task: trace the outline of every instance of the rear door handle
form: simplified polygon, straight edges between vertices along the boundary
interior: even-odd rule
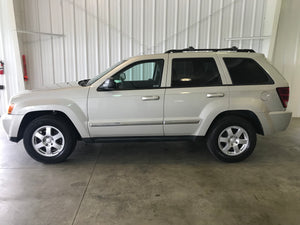
[[[149,101],[158,100],[161,98],[158,96],[143,96],[142,99],[142,101]]]
[[[223,93],[207,93],[206,97],[207,95],[207,99],[208,98],[224,97],[226,95]]]

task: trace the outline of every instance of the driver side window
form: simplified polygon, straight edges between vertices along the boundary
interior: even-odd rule
[[[121,71],[116,74],[112,77],[116,85],[116,90],[127,90],[142,89],[146,89],[159,88],[161,84],[161,80],[162,76],[164,60],[160,59],[158,60],[153,60],[141,61],[130,65]]]

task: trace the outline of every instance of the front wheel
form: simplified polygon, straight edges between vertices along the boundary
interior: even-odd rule
[[[207,145],[211,153],[218,159],[227,162],[238,162],[243,160],[250,156],[254,149],[256,144],[256,133],[253,127],[248,121],[239,117],[231,116],[230,117],[226,117],[219,120],[215,123],[209,132],[207,138]]]
[[[40,162],[45,163],[58,163],[64,161],[72,152],[75,147],[76,143],[76,138],[75,133],[72,128],[68,123],[61,119],[57,117],[47,115],[38,118],[32,121],[25,129],[23,138],[24,146],[28,154],[34,159]]]

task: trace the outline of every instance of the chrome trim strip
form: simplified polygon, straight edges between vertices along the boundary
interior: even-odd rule
[[[192,119],[190,120],[170,120],[164,121],[164,124],[167,125],[184,124],[198,124],[200,123],[200,119]]]
[[[150,125],[161,125],[164,123],[161,121],[142,121],[140,122],[116,122],[100,123],[89,123],[89,126],[92,127],[102,127],[119,126],[133,126]]]
[[[120,126],[134,126],[153,125],[170,125],[189,124],[199,124],[200,120],[201,119],[191,119],[189,120],[176,120],[158,121],[150,121],[132,122],[116,122],[98,123],[89,123],[89,126],[92,127],[101,127]]]

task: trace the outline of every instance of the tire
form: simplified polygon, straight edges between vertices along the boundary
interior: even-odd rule
[[[42,116],[35,119],[27,126],[24,132],[23,140],[24,146],[28,154],[34,159],[40,162],[45,163],[59,163],[65,161],[68,157],[73,151],[76,145],[76,133],[70,124],[61,118],[50,115],[45,115],[47,116]]]
[[[212,128],[209,131],[207,138],[207,145],[209,150],[213,156],[222,161],[232,163],[241,161],[245,159],[251,155],[255,147],[256,143],[256,133],[254,127],[250,123],[250,122],[242,118],[234,116],[228,116],[216,121]]]

